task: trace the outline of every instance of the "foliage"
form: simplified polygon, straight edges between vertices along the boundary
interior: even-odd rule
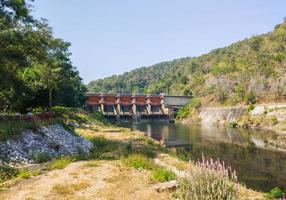
[[[210,159],[211,160],[207,160],[203,156],[202,161],[199,161],[195,164],[198,170],[190,171],[187,176],[180,178],[178,182],[178,189],[177,196],[181,199],[194,199],[192,200],[210,199],[218,200],[225,199],[238,199],[238,194],[237,177],[234,171],[231,170],[231,168],[225,166],[224,163]]]
[[[179,119],[182,118],[186,118],[189,114],[190,116],[191,111],[195,111],[199,109],[201,107],[201,103],[197,98],[193,98],[188,104],[180,108],[177,114],[177,118]]]
[[[15,178],[24,178],[26,179],[32,176],[36,176],[39,175],[40,172],[38,171],[31,171],[24,169],[18,169],[8,166],[0,165],[0,191],[1,191],[3,186],[2,184],[6,181]]]
[[[144,169],[149,170],[153,168],[154,166],[154,165],[148,158],[148,157],[141,154],[132,154],[125,158],[124,157],[123,161],[128,167],[132,167],[136,169]]]
[[[67,166],[72,162],[74,161],[74,159],[69,157],[62,157],[60,158],[59,158],[55,160],[54,160],[50,163],[48,164],[47,169],[50,170],[59,169],[63,169]]]
[[[52,160],[52,156],[47,153],[43,152],[37,152],[39,153],[35,153],[33,156],[33,160],[37,163],[44,163],[49,161]]]
[[[250,105],[257,102],[269,102],[277,100],[282,101],[286,99],[286,80],[285,76],[286,56],[286,45],[285,41],[286,35],[286,20],[284,22],[276,26],[274,30],[266,34],[251,37],[223,48],[217,49],[198,57],[189,57],[161,63],[147,67],[142,67],[123,74],[118,76],[113,76],[90,82],[88,86],[89,91],[95,92],[124,93],[151,93],[155,94],[164,93],[174,95],[188,95],[190,94],[199,98],[204,105],[215,104],[232,105],[245,103]],[[182,111],[183,117],[187,112]]]
[[[230,122],[229,125],[231,128],[237,128],[238,127],[238,123],[236,122]]]
[[[51,110],[51,111],[55,113],[56,116],[63,116],[64,114],[69,115],[73,114],[72,111],[74,111],[70,108],[61,106],[54,106],[56,107],[52,107]]]
[[[84,100],[84,94],[86,90],[83,84],[78,72],[71,62],[69,49],[70,43],[66,42],[61,39],[54,37],[52,29],[45,20],[39,20],[35,19],[30,15],[31,1],[27,0],[19,0],[15,1],[7,0],[1,0],[0,3],[0,87],[0,110],[8,112],[10,111],[23,112],[30,111],[34,108],[41,107],[45,107],[52,103],[53,98],[53,105],[61,105],[75,107],[81,106]]]
[[[246,104],[251,105],[256,103],[256,96],[253,91],[249,91],[251,92],[247,93],[245,98]]]
[[[285,194],[280,188],[276,187],[274,188],[270,191],[267,193],[266,192],[266,197],[270,199],[279,199],[283,197],[284,197]]]
[[[176,178],[176,174],[173,172],[165,168],[161,167],[157,167],[153,170],[152,175],[152,179],[160,182],[165,182],[169,181],[177,179]]]
[[[185,149],[181,148],[177,148],[176,150],[176,154],[179,159],[183,161],[189,161],[190,157],[189,154]]]
[[[58,122],[58,119],[51,119],[47,120],[30,120],[26,121],[22,120],[10,121],[0,121],[0,141],[2,141],[14,136],[18,134],[27,129],[31,129],[34,130],[40,127]]]

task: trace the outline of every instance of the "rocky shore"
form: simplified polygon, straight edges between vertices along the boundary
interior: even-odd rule
[[[40,128],[36,130],[25,130],[20,134],[16,136],[5,141],[0,142],[0,160],[5,163],[24,164],[33,163],[44,157],[48,157],[52,158],[54,157],[74,155],[82,153],[88,154],[91,149],[93,148],[93,144],[89,141],[80,136],[74,134],[66,130],[62,125],[58,124],[46,126]]]

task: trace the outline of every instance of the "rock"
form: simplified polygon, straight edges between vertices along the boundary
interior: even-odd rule
[[[173,191],[177,189],[177,184],[175,180],[173,181],[160,183],[153,186],[153,189],[157,191],[158,192],[160,192]]]
[[[71,122],[67,125],[77,128],[79,127],[79,124],[75,122]]]
[[[29,112],[28,114],[27,112],[27,117],[33,117],[33,113]]]
[[[0,143],[0,152],[4,152],[0,154],[0,160],[7,162],[26,164],[35,162],[36,155],[44,155],[52,157],[56,157],[64,155],[76,155],[82,153],[88,154],[93,147],[93,144],[89,141],[80,136],[73,134],[65,129],[59,124],[42,127],[35,131],[33,130],[26,130],[16,137]]]

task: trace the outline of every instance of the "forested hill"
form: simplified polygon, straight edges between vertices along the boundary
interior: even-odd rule
[[[118,76],[114,76],[90,82],[88,86],[89,91],[100,92],[145,93],[165,93],[177,95],[186,94],[192,94],[201,99],[202,103],[210,105],[208,103],[231,105],[245,103],[285,101],[286,97],[286,20],[281,24],[276,25],[273,31],[262,35],[252,37],[238,42],[226,47],[214,50],[207,54],[198,57],[177,59],[173,61],[160,63],[149,67],[142,67]]]

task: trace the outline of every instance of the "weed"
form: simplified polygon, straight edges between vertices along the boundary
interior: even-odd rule
[[[195,200],[208,199],[218,200],[223,199],[238,199],[238,191],[239,189],[237,183],[237,177],[235,172],[230,167],[226,167],[223,163],[210,159],[208,160],[203,157],[202,160],[195,163],[197,170],[195,171],[190,171],[187,176],[180,178],[178,182],[178,190],[176,195],[180,199],[191,199]]]
[[[152,173],[152,179],[160,182],[165,182],[173,180],[177,179],[176,178],[176,174],[173,172],[165,168],[161,167],[157,167]]]
[[[98,167],[99,165],[97,161],[89,161],[88,164],[87,162],[85,166],[90,167]]]
[[[154,165],[148,158],[148,157],[141,154],[132,154],[125,158],[123,159],[123,163],[127,165],[128,167],[132,167],[136,169],[142,169],[151,170],[154,166]]]
[[[42,163],[50,161],[52,158],[53,157],[49,154],[45,152],[37,152],[39,153],[35,153],[33,156],[33,160],[37,163]]]
[[[176,151],[176,155],[180,160],[185,161],[189,161],[189,153],[185,150],[181,148],[177,148]]]
[[[70,187],[66,185],[55,185],[52,189],[52,193],[63,195],[72,195],[74,194],[74,190]]]
[[[62,157],[60,158],[55,160],[48,164],[47,169],[50,170],[59,169],[63,169],[67,166],[72,162],[75,160],[69,157]]]
[[[279,199],[283,198],[285,194],[280,188],[276,187],[274,188],[270,191],[268,193],[267,192],[265,196],[270,199]]]
[[[0,141],[3,141],[8,139],[16,135],[21,133],[23,131],[29,129],[35,130],[40,127],[43,126],[49,125],[54,123],[58,123],[58,119],[51,119],[47,120],[35,120],[25,121],[21,120],[15,121],[5,121],[1,122],[0,120]]]

